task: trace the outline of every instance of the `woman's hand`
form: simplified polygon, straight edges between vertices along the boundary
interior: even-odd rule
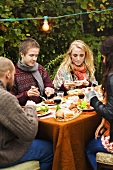
[[[86,97],[88,93],[95,90],[94,89],[93,87],[88,87],[84,88],[84,90],[86,95]]]
[[[103,118],[100,124],[97,128],[95,132],[95,139],[96,139],[102,135],[105,129],[104,128],[105,119]]]
[[[100,136],[101,133],[100,132],[102,127],[100,126],[99,125],[95,132],[95,139],[99,138],[101,135]]]
[[[70,87],[69,85],[64,83],[64,87],[67,91],[68,89],[69,91]]]
[[[89,86],[89,81],[86,80],[83,82],[83,86]]]
[[[76,85],[74,82],[65,81],[64,83],[64,87],[67,91],[68,90],[72,87],[73,88],[74,87],[75,89]]]

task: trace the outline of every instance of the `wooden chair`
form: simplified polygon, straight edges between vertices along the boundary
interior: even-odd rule
[[[0,168],[0,170],[40,170],[39,162],[34,160],[35,161],[30,161],[21,163],[10,167],[4,168]]]
[[[113,154],[110,153],[98,152],[96,155],[97,166],[97,170],[101,170],[103,168],[113,169]]]

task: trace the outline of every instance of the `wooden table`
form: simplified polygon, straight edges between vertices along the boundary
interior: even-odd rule
[[[55,118],[39,119],[39,125],[38,138],[51,140],[53,143],[54,151],[54,155],[53,166],[52,170],[91,170],[91,168],[86,158],[85,154],[85,150],[84,150],[87,143],[90,139],[94,137],[94,133],[96,129],[100,122],[100,116],[99,118],[95,111],[91,111],[93,112],[84,112],[78,117],[77,118],[67,122],[59,122],[54,119]]]

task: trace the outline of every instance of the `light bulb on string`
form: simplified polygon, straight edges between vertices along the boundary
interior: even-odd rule
[[[48,17],[46,16],[44,16],[44,22],[42,27],[43,31],[48,31],[50,28],[48,23],[48,19],[47,21]]]

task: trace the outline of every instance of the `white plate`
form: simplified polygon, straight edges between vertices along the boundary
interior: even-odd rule
[[[77,83],[82,82],[82,83],[87,80],[75,80],[74,83],[75,83],[79,82]]]
[[[90,106],[89,110],[88,107],[86,110],[85,108],[83,109],[77,106],[77,108],[83,111],[93,111],[94,109],[94,108]]]
[[[49,109],[48,111],[43,114],[38,114],[37,112],[37,116],[40,117],[45,116],[52,113]]]
[[[62,118],[56,118],[56,114],[55,117],[55,119],[58,121],[63,122],[72,120],[78,117],[82,112],[83,111],[78,109],[76,112],[75,112],[71,110],[69,111],[72,112],[72,116],[66,116],[66,112],[67,108],[64,109],[66,109],[64,113],[64,118],[60,119]]]
[[[71,85],[69,86],[73,85],[72,86],[76,84],[72,81],[65,81],[66,86],[67,85]]]
[[[77,96],[81,91],[81,89],[75,89],[67,91],[67,94],[71,96],[76,95]]]
[[[85,80],[76,80],[78,81],[74,81],[74,82],[76,85],[77,86],[81,86]]]

